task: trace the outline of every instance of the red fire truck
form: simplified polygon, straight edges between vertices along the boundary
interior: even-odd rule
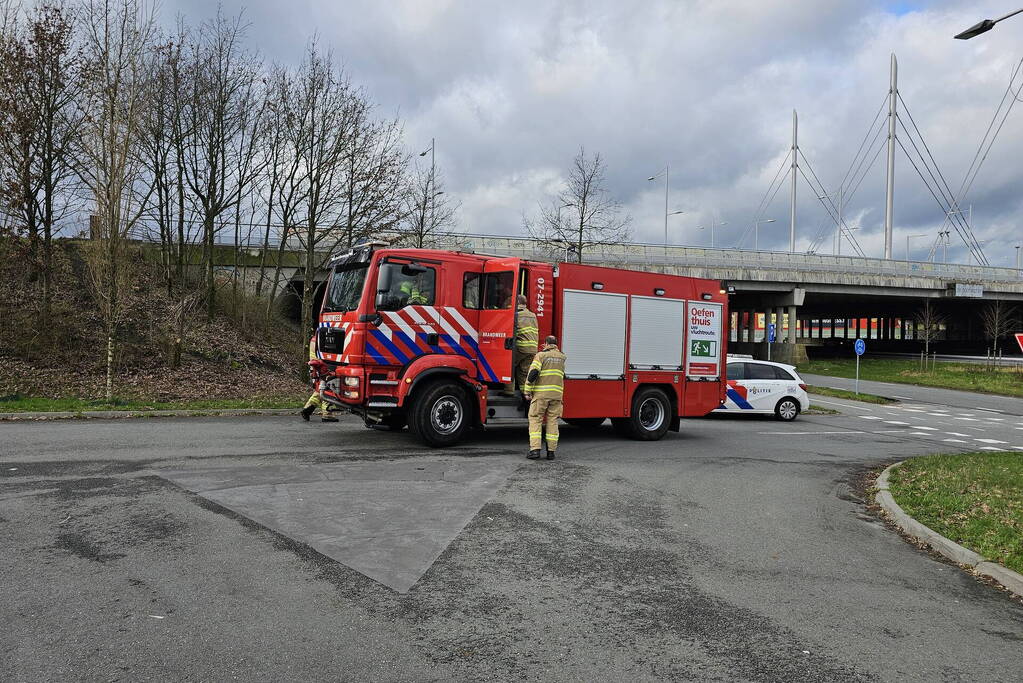
[[[431,446],[454,445],[472,428],[526,419],[521,398],[505,395],[512,381],[516,293],[525,294],[539,322],[539,338],[554,333],[567,357],[563,418],[571,425],[596,426],[610,418],[617,432],[641,440],[659,440],[669,430],[679,430],[679,417],[705,415],[722,404],[726,390],[725,373],[727,298],[718,281],[566,263],[554,264],[515,258],[456,251],[390,248],[380,244],[366,244],[333,258],[317,330],[317,353],[326,379],[325,400],[362,417],[367,425],[401,429],[407,424],[416,438]]]

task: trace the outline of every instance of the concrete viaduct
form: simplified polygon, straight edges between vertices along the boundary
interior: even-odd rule
[[[994,300],[1017,306],[1023,301],[1023,278],[1017,269],[795,253],[637,244],[599,246],[584,254],[584,262],[599,265],[653,271],[718,280],[731,291],[731,349],[738,353],[751,353],[758,357],[767,356],[766,325],[775,323],[778,337],[771,349],[771,358],[795,362],[804,359],[807,348],[818,354],[841,350],[858,337],[870,340],[871,350],[912,351],[922,348],[922,329],[917,317],[927,300],[945,320],[931,346],[943,353],[983,353],[987,347],[980,311]],[[464,234],[446,234],[436,240],[435,247],[545,260],[575,260],[566,253],[553,254],[534,239]],[[286,268],[283,274],[295,284],[297,269]],[[1004,352],[1016,352],[1003,340]]]

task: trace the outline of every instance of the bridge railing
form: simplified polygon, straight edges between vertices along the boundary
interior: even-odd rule
[[[646,265],[677,267],[707,267],[743,270],[748,269],[795,270],[872,275],[929,277],[968,282],[1023,281],[1023,271],[1011,268],[919,261],[890,260],[866,257],[795,253],[774,251],[678,246],[641,243],[623,243],[593,247],[584,253],[583,262],[605,265],[637,266]],[[573,262],[576,256],[568,249],[554,249],[539,240],[524,236],[507,236],[465,233],[442,233],[431,236],[430,247],[461,250],[537,259],[560,259]],[[304,245],[298,237],[291,236],[283,247],[289,251],[303,251]],[[142,241],[158,241],[159,237],[150,231],[141,230],[131,236]],[[234,246],[233,234],[217,234],[215,241],[219,246]],[[263,240],[252,240],[239,245],[247,250],[263,248]],[[268,245],[274,251],[280,247],[280,238],[271,238]]]

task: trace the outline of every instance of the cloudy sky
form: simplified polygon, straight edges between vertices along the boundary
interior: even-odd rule
[[[1018,7],[1003,0],[706,0],[457,2],[453,0],[223,0],[224,13],[245,12],[252,46],[271,60],[296,64],[309,37],[316,32],[379,104],[381,114],[401,114],[409,148],[423,149],[436,137],[437,163],[444,173],[449,193],[460,201],[459,229],[472,233],[522,234],[522,216],[556,191],[580,145],[606,158],[609,189],[632,217],[635,240],[658,243],[664,240],[664,184],[646,178],[670,166],[669,209],[686,213],[668,218],[671,244],[709,245],[709,223],[726,222],[714,231],[717,246],[752,245],[752,218],[790,146],[792,109],[799,111],[801,150],[829,192],[837,189],[888,90],[890,53],[898,54],[900,91],[949,185],[958,189],[1023,51],[1023,14],[968,42],[951,37],[982,18],[1000,16]],[[973,226],[993,265],[1012,265],[1022,238],[1023,103],[1012,111],[964,204],[972,204]],[[900,150],[897,156],[894,253],[902,259],[911,234],[913,259],[924,260],[945,215]],[[866,255],[883,254],[884,161],[883,151],[844,211]],[[822,234],[819,252],[832,253],[834,226],[806,183],[800,178],[796,246],[804,251]],[[760,248],[788,248],[788,184],[761,215],[778,222],[760,225]],[[216,10],[203,0],[165,0],[161,13],[167,22],[179,11],[193,24]],[[950,260],[968,258],[953,232]]]

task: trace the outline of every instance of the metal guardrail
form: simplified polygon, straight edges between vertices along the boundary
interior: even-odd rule
[[[594,264],[633,266],[642,265],[800,271],[890,276],[937,278],[966,283],[1005,282],[1023,282],[1023,271],[1010,268],[918,261],[905,261],[853,256],[840,256],[769,251],[658,245],[641,243],[624,243],[596,247],[584,255],[583,261]],[[430,247],[541,259],[563,257],[567,260],[575,260],[568,250],[553,250],[539,240],[525,236],[519,237],[464,233],[439,233],[431,237]],[[215,236],[217,246],[234,246],[233,234],[225,230]],[[160,241],[151,229],[133,232],[132,237],[142,241]],[[291,236],[284,245],[286,250],[301,251],[305,248],[301,238]],[[253,240],[240,245],[247,249],[262,249],[263,240]],[[268,246],[276,251],[280,245],[280,238],[272,238]]]

